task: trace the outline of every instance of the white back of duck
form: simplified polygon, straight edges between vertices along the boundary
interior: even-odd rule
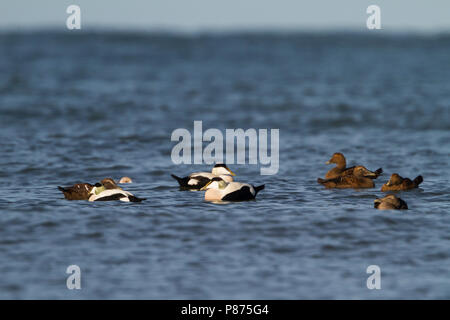
[[[96,187],[91,191],[91,195],[89,199],[90,202],[97,201],[103,198],[108,197],[115,195],[120,195],[124,196],[119,199],[121,201],[127,202],[131,202],[130,201],[128,197],[133,195],[129,192],[125,191],[121,189],[106,189],[103,187]]]

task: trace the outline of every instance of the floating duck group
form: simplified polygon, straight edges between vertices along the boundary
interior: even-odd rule
[[[204,200],[209,201],[223,201],[230,202],[254,200],[260,191],[264,189],[266,185],[255,186],[251,184],[234,181],[235,174],[224,164],[216,164],[210,172],[195,172],[184,177],[180,177],[173,174],[171,176],[178,182],[180,190],[199,191],[205,191]],[[341,153],[334,153],[330,160],[325,163],[337,165],[327,172],[324,178],[318,178],[317,182],[329,189],[336,188],[340,189],[347,188],[374,188],[375,184],[373,180],[377,179],[383,172],[382,168],[372,171],[361,165],[347,167],[345,156]],[[137,197],[119,187],[112,178],[106,178],[96,184],[81,183],[66,187],[58,187],[66,199],[71,200],[106,201],[120,200],[126,202],[140,202],[147,199]],[[404,178],[395,172],[381,188],[382,192],[411,190],[418,187],[423,181],[421,174],[412,180],[408,178]],[[408,209],[406,202],[392,193],[382,198],[374,199],[374,208],[382,210],[393,209]],[[132,178],[124,177],[119,180],[119,184],[132,183]]]
[[[140,202],[147,199],[143,198],[139,198],[119,187],[112,178],[105,178],[99,183],[93,185],[88,183],[81,183],[66,187],[57,187],[63,193],[65,198],[69,200],[87,200],[91,202],[98,201],[108,201],[119,200],[125,202]],[[119,183],[132,183],[131,179],[127,177],[124,177],[120,179]]]
[[[181,190],[201,191],[205,191],[205,201],[245,201],[255,199],[258,192],[264,189],[265,185],[256,186],[246,183],[236,182],[232,177],[236,175],[224,164],[216,164],[213,168],[211,172],[196,172],[182,178],[172,174],[171,176],[178,181]],[[106,201],[120,200],[126,202],[142,202],[145,198],[139,198],[119,187],[112,178],[104,178],[101,182],[93,184],[87,183],[81,183],[66,187],[58,187],[66,199],[71,200]],[[120,178],[119,184],[128,183],[132,183],[131,179],[127,177]]]
[[[374,188],[376,184],[372,181],[383,173],[382,167],[372,172],[363,166],[359,165],[348,168],[346,166],[346,159],[342,153],[334,153],[330,160],[325,163],[330,164],[334,163],[337,165],[326,173],[325,179],[320,178],[316,179],[318,183],[323,185],[327,188],[353,188],[357,189],[362,188]],[[423,177],[420,175],[413,180],[401,177],[399,174],[395,173],[390,176],[389,181],[384,184],[381,189],[382,192],[395,191],[404,191],[416,188],[423,182]],[[392,194],[390,194],[382,198],[374,199],[374,208],[382,210],[393,209],[408,209],[406,202]]]
[[[255,186],[247,183],[235,182],[233,178],[236,175],[224,164],[216,164],[213,168],[211,172],[199,172],[193,173],[185,177],[181,178],[172,174],[171,176],[178,181],[181,190],[205,191],[205,201],[244,201],[256,199],[255,198],[258,192],[264,189],[265,185]]]

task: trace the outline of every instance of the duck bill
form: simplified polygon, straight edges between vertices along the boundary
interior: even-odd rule
[[[389,180],[386,184],[386,186],[391,186],[391,181]]]
[[[370,178],[375,178],[379,176],[375,173],[367,170],[364,174],[364,176]]]
[[[208,189],[207,188],[212,182],[213,181],[209,181],[206,185],[201,188],[200,191],[204,191]]]
[[[233,172],[227,167],[226,168],[228,171],[230,175],[235,176],[237,175]]]
[[[328,165],[332,163],[331,160],[329,160],[324,163]]]

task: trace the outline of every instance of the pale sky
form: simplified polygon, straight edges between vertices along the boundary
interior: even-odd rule
[[[102,0],[41,0],[37,1],[21,0],[0,0],[0,30],[54,28],[66,29],[65,22],[68,16],[66,9],[71,3],[81,7],[81,25],[84,30],[98,28],[154,30],[159,29],[190,32],[194,31],[249,30],[337,30],[347,29],[356,30],[366,30],[366,8],[373,3],[381,7],[381,26],[384,31],[441,32],[450,32],[450,0],[417,1],[405,0],[247,0],[123,0],[116,1]]]

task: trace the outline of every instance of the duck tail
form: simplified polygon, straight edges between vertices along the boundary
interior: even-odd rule
[[[68,189],[60,186],[57,187],[59,191],[60,190],[62,192],[66,192],[67,190]]]
[[[407,210],[408,208],[407,203],[403,200],[399,198],[400,204],[399,210],[400,209],[402,209]]]
[[[378,169],[373,172],[378,175],[377,176],[381,175],[383,173],[383,169],[381,168]]]
[[[255,191],[255,196],[257,195],[259,191],[263,190],[265,187],[265,185],[262,185],[254,187]]]
[[[318,178],[317,181],[319,184],[323,184],[327,181],[321,178]]]
[[[131,196],[128,196],[128,198],[130,201],[131,202],[140,202],[146,200],[146,198],[140,198],[133,196],[129,195]]]
[[[189,177],[182,178],[177,176],[173,174],[171,174],[172,178],[173,178],[178,181],[179,185],[183,187],[186,186],[187,186],[188,180],[189,182]]]
[[[380,199],[375,199],[374,202],[374,208],[377,209],[378,209],[379,205],[380,205],[381,201]]]
[[[420,175],[416,177],[413,181],[416,186],[417,186],[423,182],[423,177]]]

